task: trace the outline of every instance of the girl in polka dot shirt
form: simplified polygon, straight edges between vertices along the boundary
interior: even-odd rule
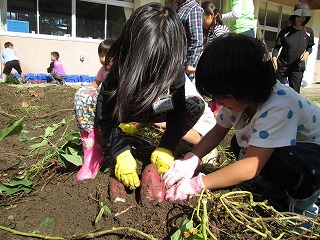
[[[181,160],[176,160],[170,169],[164,176],[164,180],[167,190],[166,199],[171,200],[184,200],[191,194],[200,193],[203,188],[211,190],[226,188],[259,176],[274,182],[284,190],[287,210],[314,217],[318,212],[318,208],[315,203],[320,193],[320,109],[312,102],[303,97],[290,88],[281,84],[276,78],[274,69],[269,55],[264,44],[259,40],[242,35],[238,35],[230,33],[214,40],[202,54],[196,72],[196,87],[203,96],[214,98],[221,108],[217,116],[217,124],[208,132],[197,146]],[[231,141],[231,148],[239,161],[207,175],[201,173],[193,178],[194,171],[203,156],[215,148],[226,135],[232,127],[236,133]]]

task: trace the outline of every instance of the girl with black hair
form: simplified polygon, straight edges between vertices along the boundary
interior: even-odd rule
[[[149,123],[166,121],[167,127],[158,146],[151,155],[151,162],[155,164],[159,173],[163,174],[169,169],[174,160],[173,153],[182,137],[198,120],[204,111],[204,102],[199,98],[193,101],[194,106],[191,111],[187,111],[185,95],[185,77],[183,64],[186,52],[186,42],[184,29],[179,18],[173,10],[158,3],[151,3],[142,6],[133,13],[127,22],[120,36],[111,47],[107,55],[106,64],[112,60],[112,66],[109,73],[102,84],[97,103],[96,123],[102,132],[104,148],[116,161],[115,174],[119,181],[131,189],[139,188],[140,182],[137,172],[137,163],[123,134],[119,124],[130,122],[144,122]]]
[[[221,106],[216,118],[217,122],[213,129],[206,134],[192,152],[186,154],[182,160],[176,160],[164,177],[164,181],[167,188],[166,198],[172,201],[186,199],[189,194],[199,194],[204,188],[212,190],[224,188],[252,179],[261,174],[263,178],[274,182],[284,190],[288,206],[288,210],[303,213],[309,212],[311,216],[318,213],[318,208],[315,203],[320,193],[320,110],[317,105],[306,99],[292,89],[277,81],[271,59],[263,42],[251,37],[240,34],[229,33],[217,38],[209,45],[200,58],[196,73],[196,86],[200,94],[216,99],[217,104]],[[231,147],[238,161],[207,175],[201,173],[197,176],[193,177],[194,172],[202,157],[218,145],[232,127],[235,131],[235,135],[231,143]]]
[[[222,16],[220,10],[216,8],[214,4],[212,2],[208,1],[204,1],[201,5],[204,11],[204,21],[203,25],[204,39],[204,48],[215,38],[216,38],[225,33],[229,32],[229,30],[227,26],[222,22]]]
[[[296,92],[300,93],[301,84],[306,63],[307,60],[312,51],[312,47],[314,44],[314,34],[312,29],[305,26],[311,18],[311,14],[308,8],[307,4],[301,3],[297,3],[295,6],[294,11],[289,18],[289,22],[290,26],[284,28],[279,32],[272,55],[272,58],[276,71],[277,78],[281,83],[285,84],[288,77],[289,86],[293,88]],[[280,48],[281,50],[279,55]]]

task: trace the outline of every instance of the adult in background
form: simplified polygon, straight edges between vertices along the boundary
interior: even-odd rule
[[[203,49],[203,17],[204,15],[203,10],[199,4],[194,0],[171,0],[172,5],[177,5],[177,9],[176,11],[182,22],[184,26],[186,32],[187,42],[187,52],[185,64],[185,72],[192,82],[196,68],[196,67]]]
[[[311,14],[307,5],[303,3],[297,3],[294,8],[294,12],[290,15],[289,20],[289,26],[281,30],[276,40],[274,49],[272,53],[272,58],[276,71],[277,78],[281,83],[285,84],[287,77],[289,82],[289,86],[293,88],[296,92],[300,93],[301,83],[305,69],[305,64],[309,55],[311,54],[314,43],[314,34],[312,29],[305,26],[311,18]],[[278,57],[279,50],[282,48],[280,55]]]
[[[233,32],[239,34],[244,34],[248,36],[255,37],[255,33],[254,30],[256,26],[256,23],[254,17],[254,5],[252,0],[227,0],[226,10],[226,14],[222,14],[222,18],[224,22],[228,22],[228,26],[231,32]]]

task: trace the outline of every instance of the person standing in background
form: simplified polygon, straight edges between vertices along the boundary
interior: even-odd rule
[[[274,49],[272,53],[272,60],[276,70],[276,75],[278,80],[283,84],[285,84],[287,77],[289,82],[289,86],[293,88],[296,92],[300,93],[301,84],[303,76],[305,69],[305,64],[308,58],[312,51],[312,47],[315,43],[314,42],[314,34],[312,29],[305,26],[311,18],[311,14],[308,8],[307,4],[301,3],[297,3],[294,8],[294,12],[290,15],[289,20],[289,27],[284,28],[280,31],[276,41]],[[279,50],[282,48],[281,52],[278,57]]]
[[[222,14],[222,19],[224,22],[228,22],[228,26],[231,32],[233,32],[239,34],[244,34],[248,36],[255,37],[255,32],[254,30],[256,26],[256,23],[254,17],[254,5],[252,0],[227,0],[226,10],[226,14]]]
[[[208,44],[215,38],[216,38],[225,33],[229,32],[229,30],[227,26],[223,24],[221,12],[217,9],[213,3],[209,1],[204,1],[201,5],[204,11],[204,21],[203,25],[204,41],[204,50]]]
[[[203,10],[199,4],[194,0],[172,0],[172,3],[179,5],[176,11],[182,22],[186,32],[187,42],[187,52],[185,64],[185,72],[192,82],[196,68],[196,67],[200,57],[203,50],[203,20],[204,14]]]

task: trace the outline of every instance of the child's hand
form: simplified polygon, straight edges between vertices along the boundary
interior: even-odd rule
[[[187,73],[185,74],[191,74],[195,72],[196,68],[192,66],[186,66],[185,72]]]
[[[166,195],[166,199],[170,201],[180,200],[184,200],[187,199],[188,195],[194,194],[198,194],[205,188],[203,183],[202,178],[205,174],[201,173],[199,175],[191,179],[184,179],[182,180],[178,183],[167,190]]]
[[[167,189],[171,188],[174,184],[181,180],[181,179],[186,178],[190,179],[194,174],[194,172],[199,163],[201,162],[199,158],[194,154],[190,152],[185,155],[185,157],[181,160],[175,160],[170,168],[165,174],[163,178],[164,179],[164,183]]]
[[[119,126],[120,129],[121,127],[122,132],[129,134],[132,134],[137,132],[138,131],[137,126],[138,124],[122,123],[120,123]]]
[[[155,164],[158,172],[160,174],[166,173],[169,169],[174,161],[174,157],[171,151],[167,149],[163,148],[159,148],[155,149],[151,156],[151,162]]]
[[[126,150],[117,156],[116,159],[115,174],[119,181],[123,183],[126,186],[133,190],[140,186],[140,181],[137,172],[137,165],[136,161],[129,150]]]

